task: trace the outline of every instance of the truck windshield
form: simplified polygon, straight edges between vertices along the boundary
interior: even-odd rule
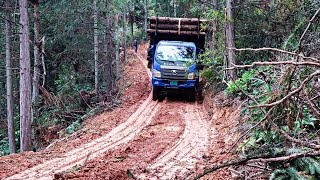
[[[157,47],[156,55],[156,59],[158,60],[165,61],[177,61],[190,62],[194,60],[195,53],[193,47],[184,46],[166,45],[161,45]]]

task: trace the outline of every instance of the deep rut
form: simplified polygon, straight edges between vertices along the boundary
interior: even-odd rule
[[[117,147],[121,144],[129,142],[132,139],[145,127],[150,123],[153,117],[156,113],[159,107],[158,102],[152,100],[151,94],[138,109],[138,110],[129,117],[127,121],[117,127],[107,134],[101,137],[65,154],[62,157],[51,160],[26,170],[6,179],[52,179],[54,174],[65,171],[74,167],[80,166],[89,160],[93,159],[98,156],[107,151]]]
[[[186,104],[184,107],[180,107],[181,110],[179,112],[185,120],[185,128],[184,132],[182,136],[175,144],[175,145],[166,151],[155,160],[151,166],[147,169],[148,173],[140,175],[139,178],[144,179],[184,179],[194,172],[196,168],[197,163],[207,152],[207,148],[208,148],[210,127],[208,123],[202,116],[198,108],[195,104]]]

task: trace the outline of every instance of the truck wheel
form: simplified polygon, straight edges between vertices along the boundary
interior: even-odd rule
[[[152,98],[155,102],[157,100],[159,96],[159,92],[158,87],[153,86],[152,91],[153,95],[152,93]]]
[[[196,90],[197,89],[193,88],[191,90],[190,88],[188,95],[188,99],[190,102],[194,102],[196,98]]]

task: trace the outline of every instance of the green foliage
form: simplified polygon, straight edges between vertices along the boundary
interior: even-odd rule
[[[304,177],[298,173],[298,172],[295,168],[291,167],[290,168],[284,169],[278,169],[274,171],[271,175],[269,179],[272,180],[284,180],[288,179],[293,180],[305,180],[305,177]]]
[[[302,28],[305,28],[305,19],[303,16],[299,24],[294,28],[293,33],[289,35],[289,37],[285,41],[283,47],[283,49],[291,51],[296,51],[298,49],[298,45],[300,36],[300,33],[301,35],[304,29]]]
[[[0,140],[0,157],[3,156],[8,155],[10,154],[9,145],[8,137],[6,137]],[[18,129],[16,132],[15,130],[15,134],[16,140],[15,138],[16,144],[16,149],[18,153],[19,151],[20,138],[19,136],[20,132]]]
[[[305,157],[304,158],[300,158],[292,161],[290,163],[291,166],[288,168],[280,168],[273,171],[269,179],[271,180],[290,179],[298,180],[313,179],[318,179],[320,176],[320,166],[319,161],[317,158]]]
[[[199,54],[198,59],[199,62],[197,62],[205,67],[206,67],[201,73],[201,75],[205,80],[206,78],[207,84],[215,85],[213,86],[217,88],[222,81],[223,77],[223,64],[222,59],[218,56],[214,56],[212,52],[208,49],[202,54]]]
[[[9,143],[7,137],[6,139],[2,139],[0,142],[0,157],[6,155],[8,155],[10,153],[9,148]]]
[[[231,80],[228,84],[228,88],[227,86],[226,92],[230,94],[235,94],[239,92],[241,90],[245,92],[248,92],[249,84],[250,81],[253,77],[255,73],[254,69],[249,71],[246,71],[242,76],[233,82]]]
[[[182,0],[178,1],[174,1],[176,2],[176,10],[177,17],[202,17],[204,12],[203,8],[199,2],[195,0]],[[161,0],[155,0],[157,1],[152,0],[150,6],[149,15],[152,16],[159,15],[157,16],[162,16],[173,17],[174,15],[173,1]]]
[[[76,121],[74,122],[66,128],[66,132],[69,134],[71,134],[80,129],[81,125],[81,122],[80,121]]]

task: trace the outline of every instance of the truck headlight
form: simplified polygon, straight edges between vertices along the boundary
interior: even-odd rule
[[[153,69],[153,76],[156,78],[161,78],[161,72],[157,70]]]
[[[195,79],[195,73],[193,72],[188,74],[188,79],[191,80]]]

